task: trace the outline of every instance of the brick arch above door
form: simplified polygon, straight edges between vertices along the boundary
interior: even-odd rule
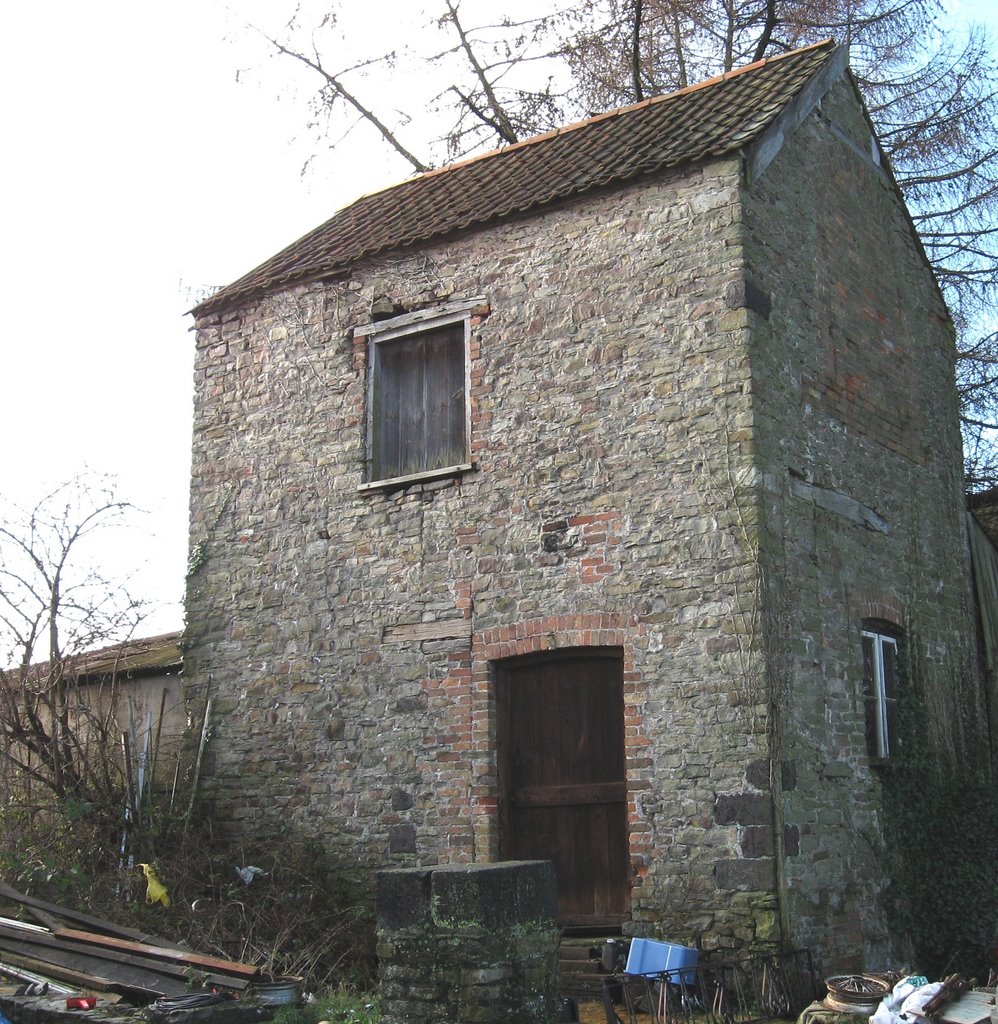
[[[633,664],[635,642],[646,634],[645,627],[637,615],[607,612],[546,616],[522,620],[514,624],[481,630],[473,639],[473,663],[486,663],[520,655],[545,652],[568,647],[591,647],[614,646],[624,648],[625,673],[629,654]]]
[[[640,653],[648,644],[648,630],[637,614],[600,611],[585,613],[541,616],[474,632],[472,639],[472,750],[482,770],[472,801],[475,812],[475,859],[494,860],[500,855],[496,828],[498,783],[495,754],[494,664],[511,658],[566,649],[619,648],[622,653],[626,773],[627,779],[631,869],[638,887],[646,874],[651,853],[650,831],[638,804],[639,795],[652,786],[651,738],[646,727],[647,683],[640,665]]]

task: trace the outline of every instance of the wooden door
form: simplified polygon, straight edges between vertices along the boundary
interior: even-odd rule
[[[497,682],[501,849],[506,859],[547,859],[553,861],[557,875],[560,923],[564,926],[605,926],[618,924],[629,916],[630,899],[621,653],[616,650],[595,654],[588,650],[511,660],[499,666]]]

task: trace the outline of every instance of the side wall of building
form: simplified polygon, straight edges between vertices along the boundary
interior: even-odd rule
[[[797,943],[825,950],[829,967],[874,969],[889,962],[892,948],[885,919],[883,784],[892,769],[872,764],[865,745],[861,629],[870,619],[892,624],[901,637],[903,699],[921,703],[930,726],[915,742],[943,761],[977,756],[972,724],[979,701],[962,511],[962,467],[954,377],[954,340],[948,316],[890,178],[874,161],[872,137],[851,85],[843,79],[792,137],[772,164],[747,190],[745,219],[750,279],[772,304],[753,314],[756,434],[765,471],[763,535],[767,654],[775,707],[786,709],[776,727],[784,761],[778,784],[788,848],[782,878]]]
[[[205,777],[217,821],[249,832],[284,824],[318,833],[338,855],[374,865],[488,861],[498,855],[495,665],[510,656],[567,648],[613,647],[623,655],[633,929],[719,945],[773,940],[776,922],[765,798],[747,780],[767,775],[766,702],[758,687],[758,595],[752,523],[756,517],[738,162],[726,161],[574,202],[531,218],[497,225],[421,252],[357,267],[350,279],[304,285],[198,325],[186,675],[194,691],[210,687],[217,701]],[[475,472],[394,491],[357,491],[364,479],[366,342],[352,334],[384,306],[414,310],[475,296],[470,369]]]

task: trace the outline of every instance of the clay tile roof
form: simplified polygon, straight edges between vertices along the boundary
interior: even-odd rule
[[[671,167],[737,151],[757,137],[830,59],[836,46],[827,41],[746,66],[693,87],[616,110],[408,180],[387,189],[361,197],[320,226],[197,306],[195,316],[216,312],[279,287],[341,273],[359,260],[420,244],[511,215],[523,213],[612,183],[621,183]]]

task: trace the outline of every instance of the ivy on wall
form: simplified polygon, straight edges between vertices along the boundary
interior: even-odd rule
[[[885,825],[891,882],[887,907],[891,931],[908,942],[913,961],[908,966],[936,980],[956,971],[985,983],[990,969],[998,965],[998,788],[982,765],[981,751],[942,751],[925,741],[931,733],[930,702],[919,692],[917,668],[907,665],[905,673],[913,682],[899,686],[900,742],[896,763],[884,770],[883,784]]]

